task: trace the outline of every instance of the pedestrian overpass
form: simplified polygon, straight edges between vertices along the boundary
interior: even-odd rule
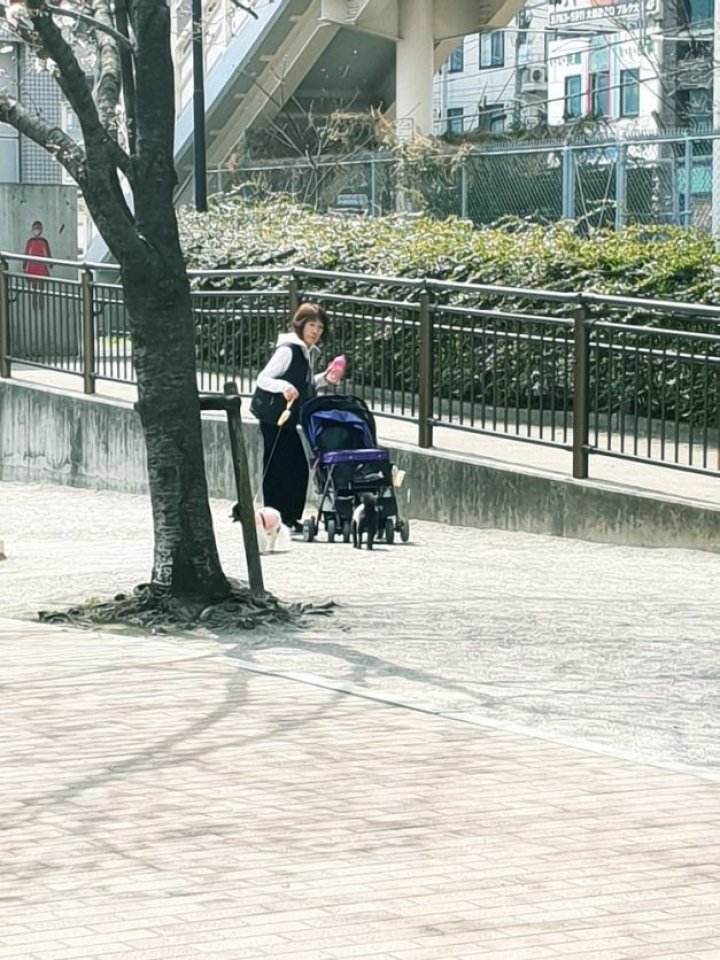
[[[463,35],[506,25],[520,5],[520,0],[256,0],[239,6],[231,0],[212,0],[204,12],[206,137],[207,169],[224,167],[246,131],[263,125],[288,111],[312,109],[315,114],[340,103],[351,104],[354,110],[380,109],[397,120],[401,135],[432,130],[432,77]],[[187,0],[176,0],[175,9],[178,92],[175,157],[179,180],[179,200],[189,200],[193,171],[192,40]]]
[[[293,110],[321,112],[343,102],[359,112],[375,107],[396,121],[399,136],[432,131],[432,84],[434,75],[463,35],[507,25],[523,0],[242,0],[206,0],[203,9],[203,37],[205,72],[206,161],[208,170],[226,167],[245,134]],[[192,201],[194,162],[194,126],[192,25],[189,0],[172,0],[173,35],[176,81],[175,163],[178,176],[177,201]],[[98,235],[85,255],[91,263],[107,258],[107,246]]]

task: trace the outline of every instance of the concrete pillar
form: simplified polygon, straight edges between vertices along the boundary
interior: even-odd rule
[[[398,136],[402,139],[409,139],[416,133],[432,133],[433,117],[433,86],[434,64],[433,17],[434,0],[399,0],[399,39],[396,46],[396,116],[398,123]]]

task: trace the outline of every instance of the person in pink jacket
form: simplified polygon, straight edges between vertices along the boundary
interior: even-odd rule
[[[38,278],[47,278],[50,273],[50,264],[34,261],[23,261],[23,271],[32,278],[30,286],[34,294],[33,303],[36,308],[43,305],[41,293],[43,281]],[[32,223],[31,235],[26,242],[24,252],[27,256],[48,258],[52,256],[49,243],[43,235],[44,226],[41,221],[37,220]]]

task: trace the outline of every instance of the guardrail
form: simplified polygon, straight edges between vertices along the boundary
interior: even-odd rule
[[[713,475],[720,469],[720,307],[600,295],[269,267],[257,270],[191,272],[199,387],[217,390],[227,379],[235,379],[241,395],[250,396],[256,374],[300,300],[322,300],[331,314],[327,354],[345,353],[349,359],[347,389],[366,399],[376,416],[415,422],[419,447],[432,447],[436,428],[467,431],[568,450],[576,478],[588,477],[590,456],[614,457]],[[94,393],[97,379],[134,382],[130,325],[115,268],[99,264],[47,261],[72,273],[70,277],[32,277],[10,267],[30,258],[0,253],[0,375],[10,377],[13,364],[33,365],[82,376],[86,393]]]

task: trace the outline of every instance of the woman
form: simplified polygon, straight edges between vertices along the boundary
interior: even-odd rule
[[[326,373],[313,374],[314,366],[319,353],[318,344],[327,330],[327,314],[319,304],[305,302],[295,313],[289,326],[289,332],[279,335],[274,354],[258,376],[250,411],[259,419],[263,443],[263,499],[265,507],[274,507],[280,512],[284,524],[296,532],[302,532],[301,518],[305,503],[309,473],[307,461],[297,429],[299,411],[302,404],[314,396],[316,388],[327,384]],[[278,419],[292,400],[291,416],[278,428]]]

